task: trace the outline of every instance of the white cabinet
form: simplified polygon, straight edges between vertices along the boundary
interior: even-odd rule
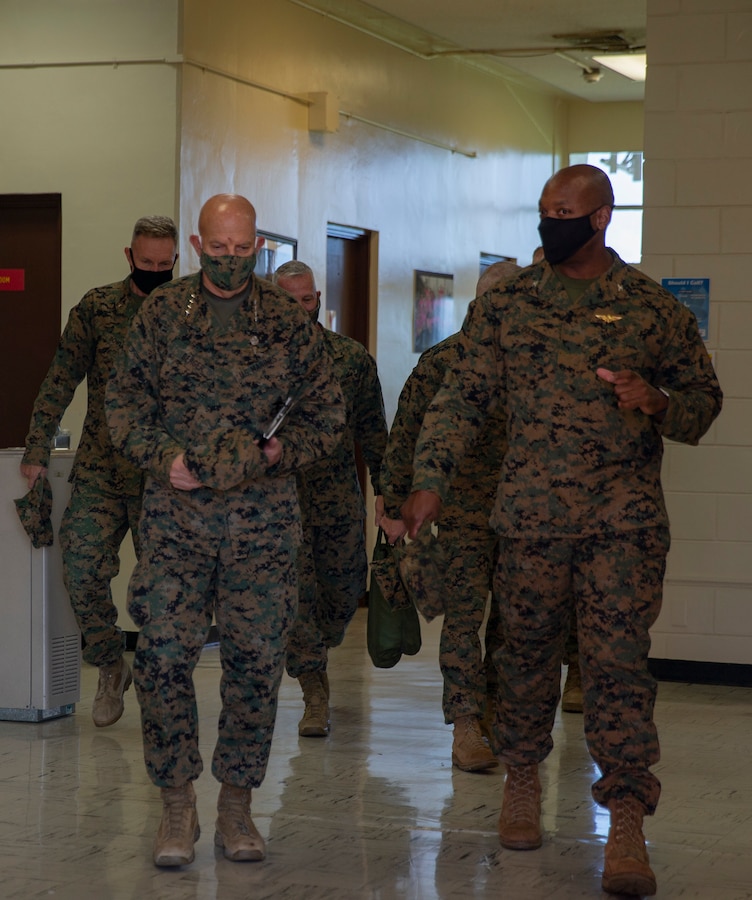
[[[14,500],[26,493],[26,485],[19,472],[22,449],[0,449],[0,719],[36,722],[73,713],[80,698],[81,639],[63,582],[61,554],[58,536],[59,525],[70,494],[68,479],[75,452],[68,450],[53,451],[48,474],[53,494],[52,521],[56,540],[51,548],[34,548],[17,515]]]

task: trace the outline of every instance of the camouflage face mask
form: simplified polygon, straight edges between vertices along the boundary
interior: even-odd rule
[[[201,268],[211,283],[221,290],[230,291],[236,291],[244,286],[255,269],[256,261],[256,253],[249,256],[226,255],[213,257],[202,251],[200,258]]]
[[[318,321],[319,314],[321,306],[321,302],[319,298],[315,307],[311,310],[306,310],[306,313],[310,319],[314,324]]]

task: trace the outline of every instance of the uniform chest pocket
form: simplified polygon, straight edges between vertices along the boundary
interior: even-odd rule
[[[551,376],[555,370],[557,358],[561,343],[561,324],[558,320],[536,319],[529,319],[524,321],[510,323],[502,327],[501,350],[506,362],[510,390],[518,390],[528,386],[533,386],[543,377]]]
[[[583,366],[593,372],[602,367],[613,371],[632,370],[647,378],[650,370],[650,364],[646,346],[638,328],[631,325],[627,319],[613,314],[589,311],[587,317],[578,317],[574,321],[567,323],[563,331],[563,353],[570,360],[574,357],[579,357]]]
[[[165,405],[175,401],[182,406],[189,407],[211,406],[212,398],[216,396],[214,367],[211,361],[204,356],[178,346],[174,348],[162,363],[159,379],[161,399]]]

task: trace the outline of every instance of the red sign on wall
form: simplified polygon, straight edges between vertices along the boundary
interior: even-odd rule
[[[0,291],[23,291],[25,286],[25,269],[4,269],[0,268]]]

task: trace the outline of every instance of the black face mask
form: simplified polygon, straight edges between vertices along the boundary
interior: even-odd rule
[[[131,278],[136,287],[144,293],[148,295],[155,289],[165,283],[172,280],[173,276],[173,268],[168,270],[154,271],[141,269],[135,266],[133,259],[132,251],[129,251],[130,258],[133,269],[131,273]]]
[[[538,228],[546,261],[552,265],[556,265],[569,259],[598,232],[590,223],[590,218],[599,207],[591,213],[577,218],[563,219],[548,217],[541,219]]]

